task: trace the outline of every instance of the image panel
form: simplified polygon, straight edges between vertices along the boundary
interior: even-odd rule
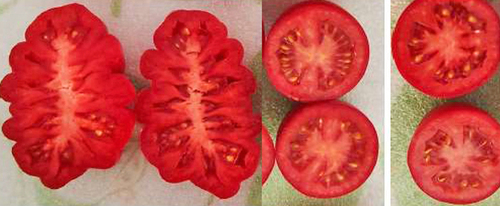
[[[151,0],[145,1],[123,0],[84,1],[52,0],[0,0],[0,122],[3,126],[0,141],[0,184],[3,190],[0,195],[0,205],[19,206],[63,205],[196,206],[261,206],[261,174],[260,170],[261,94],[258,84],[262,71],[261,61],[262,29],[262,0],[231,1],[209,0]]]
[[[423,0],[391,0],[391,32],[392,38],[391,85],[391,202],[393,206],[441,205],[464,204],[489,206],[500,204],[500,195],[497,191],[500,185],[500,167],[498,156],[500,152],[499,98],[500,78],[498,71],[500,38],[499,1],[472,0],[468,1],[454,0],[439,1]]]
[[[359,205],[382,206],[384,202],[384,177],[383,166],[384,124],[384,1],[290,1],[264,0],[263,5],[263,23],[266,38],[263,48],[264,77],[262,81],[262,120],[269,136],[263,135],[263,170],[262,205],[271,206],[287,205],[291,206],[318,205]]]

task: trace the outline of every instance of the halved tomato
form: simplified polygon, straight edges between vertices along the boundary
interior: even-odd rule
[[[277,138],[276,151],[276,157],[279,168],[287,181],[300,192],[308,196],[320,198],[330,198],[342,196],[356,189],[364,183],[371,173],[376,163],[378,154],[378,141],[376,132],[372,124],[367,117],[354,107],[338,101],[326,101],[302,105],[288,114],[280,127]]]
[[[10,110],[12,117],[3,124],[3,132],[6,137],[16,142],[13,148],[13,154],[21,169],[28,174],[39,177],[44,185],[53,189],[62,187],[73,179],[81,175],[89,168],[109,168],[117,162],[124,147],[130,138],[135,121],[134,113],[126,108],[135,99],[135,89],[123,74],[124,68],[124,60],[120,44],[117,39],[108,33],[102,21],[83,6],[75,4],[65,6],[51,9],[39,15],[26,31],[26,41],[18,44],[12,49],[10,56],[11,73],[4,78],[0,85],[0,97],[11,103]]]
[[[408,164],[414,180],[423,191],[436,200],[456,204],[468,204],[480,201],[492,195],[500,186],[500,161],[499,157],[500,151],[500,124],[486,112],[472,106],[463,104],[453,104],[440,107],[430,112],[422,121],[415,132],[410,144],[408,152]]]
[[[274,166],[275,162],[275,150],[273,142],[269,133],[267,129],[263,126],[262,127],[262,186],[266,182]]]
[[[270,31],[265,43],[263,59],[268,76],[271,82],[280,93],[294,100],[303,102],[338,98],[353,89],[364,75],[369,60],[369,47],[367,38],[361,26],[354,17],[337,5],[324,1],[311,1],[298,4],[288,10],[279,18]]]
[[[244,50],[238,40],[227,38],[227,28],[214,16],[206,12],[180,10],[172,12],[155,32],[154,41],[157,48],[144,52],[141,61],[141,73],[153,82],[151,87],[141,92],[136,107],[139,121],[146,124],[141,134],[141,149],[149,161],[157,167],[163,179],[172,183],[190,180],[196,185],[221,198],[228,198],[236,194],[242,181],[250,177],[255,171],[258,165],[260,153],[256,138],[261,128],[260,116],[253,113],[251,95],[255,92],[256,84],[251,72],[241,64]]]
[[[484,84],[494,75],[498,68],[500,59],[500,20],[494,9],[484,0],[415,0],[405,10],[398,21],[392,39],[392,51],[394,60],[401,75],[412,85],[417,89],[430,96],[441,98],[452,98],[470,93]]]

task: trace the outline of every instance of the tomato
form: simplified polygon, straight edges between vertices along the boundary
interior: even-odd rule
[[[279,129],[276,146],[276,160],[281,171],[287,181],[300,192],[310,197],[323,198],[330,198],[342,196],[354,190],[366,181],[375,166],[378,154],[378,141],[376,132],[372,124],[366,116],[354,107],[338,101],[324,101],[302,105],[290,112],[286,117]]]
[[[312,1],[301,3],[294,6],[281,15],[270,31],[266,40],[263,58],[268,77],[276,89],[285,96],[294,100],[304,102],[338,98],[353,89],[364,75],[369,60],[369,47],[367,38],[361,26],[354,17],[337,5],[324,1]]]
[[[394,60],[401,75],[412,85],[417,89],[430,96],[441,98],[452,98],[470,93],[484,84],[494,75],[498,68],[500,48],[500,21],[494,9],[484,0],[416,0],[408,6],[399,19],[395,28],[392,40],[392,51]]]
[[[500,126],[497,121],[484,111],[469,105],[461,104],[453,104],[440,107],[432,111],[424,118],[415,131],[408,150],[408,164],[414,180],[423,191],[433,198],[440,201],[457,204],[467,204],[480,201],[492,195],[500,186],[500,166],[499,162],[500,146]]]
[[[139,94],[136,108],[139,121],[145,124],[141,137],[141,148],[146,157],[159,171],[164,180],[174,183],[189,180],[201,188],[208,191],[221,198],[228,198],[236,194],[242,181],[250,177],[256,170],[260,156],[260,150],[255,138],[261,130],[261,117],[253,113],[251,95],[255,92],[256,84],[252,72],[242,65],[243,48],[237,40],[228,38],[225,25],[208,12],[179,10],[172,12],[155,32],[154,41],[157,49],[148,50],[142,55],[140,68],[143,75],[152,81],[151,86]]]
[[[262,127],[262,186],[266,182],[274,166],[275,162],[275,151],[273,142],[269,133],[267,129],[263,126]]]
[[[135,89],[124,75],[124,58],[119,41],[108,33],[102,21],[81,5],[73,4],[51,9],[40,14],[28,28],[25,35],[26,41],[17,44],[10,53],[10,64],[13,70],[0,82],[0,97],[11,104],[10,109],[12,117],[3,124],[3,132],[6,137],[16,142],[12,152],[21,169],[28,174],[39,177],[44,185],[53,189],[59,188],[81,175],[89,168],[97,168],[102,169],[111,167],[117,162],[124,147],[130,138],[135,121],[134,113],[126,108],[135,99]]]

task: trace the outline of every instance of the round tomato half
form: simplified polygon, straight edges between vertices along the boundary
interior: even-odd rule
[[[181,10],[170,13],[155,32],[154,41],[156,48],[145,52],[141,59],[141,73],[152,82],[151,86],[140,93],[136,107],[138,119],[146,125],[141,134],[141,149],[149,161],[157,167],[162,177],[168,182],[181,182],[187,180],[221,198],[229,198],[236,194],[242,181],[250,177],[255,171],[258,165],[260,153],[256,138],[261,128],[260,116],[253,113],[251,95],[255,92],[256,84],[251,71],[242,65],[243,49],[238,40],[227,38],[227,28],[214,16],[206,12]]]
[[[486,112],[469,105],[459,104],[453,104],[440,107],[430,112],[422,121],[415,132],[410,144],[408,152],[408,164],[413,178],[419,187],[431,197],[440,201],[456,204],[467,204],[480,201],[492,195],[500,186],[500,161],[499,157],[500,151],[500,124]]]
[[[415,0],[405,10],[398,21],[392,39],[392,49],[394,60],[401,75],[412,85],[419,90],[428,95],[440,98],[451,98],[467,94],[484,84],[494,75],[498,68],[500,47],[500,21],[496,12],[485,0]]]
[[[378,141],[376,132],[372,124],[367,117],[354,107],[338,101],[327,101],[307,104],[298,107],[287,115],[278,132],[276,148],[276,157],[279,168],[287,181],[300,192],[308,196],[320,198],[330,198],[342,196],[354,190],[366,181],[375,166],[378,154]]]
[[[367,38],[361,26],[354,17],[337,5],[324,1],[311,1],[298,4],[289,9],[279,18],[270,31],[266,40],[263,59],[268,76],[271,82],[280,93],[294,100],[303,102],[338,98],[353,89],[364,75],[369,60],[369,47]]]
[[[266,182],[274,166],[275,162],[275,150],[273,142],[269,133],[267,129],[263,126],[262,127],[262,185]]]
[[[28,28],[25,35],[26,41],[18,44],[12,49],[9,60],[13,71],[0,82],[0,97],[11,103],[10,110],[12,117],[3,124],[3,132],[6,137],[16,142],[12,152],[21,169],[28,174],[39,177],[44,185],[53,189],[62,187],[73,179],[81,175],[89,168],[109,168],[117,162],[124,147],[130,138],[135,121],[134,113],[126,108],[135,100],[135,89],[124,75],[124,59],[120,44],[117,39],[108,33],[102,21],[81,5],[72,4],[65,6],[51,9],[40,14]]]

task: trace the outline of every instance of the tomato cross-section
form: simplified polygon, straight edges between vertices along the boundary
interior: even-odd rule
[[[6,137],[17,142],[13,148],[13,155],[22,170],[31,175],[38,176],[48,188],[60,188],[73,179],[81,175],[89,168],[109,168],[117,162],[124,147],[130,138],[135,121],[134,113],[125,108],[134,101],[135,93],[134,87],[123,74],[124,68],[124,60],[120,44],[117,39],[108,33],[104,24],[83,6],[75,4],[51,9],[39,15],[26,31],[26,41],[18,44],[12,49],[10,56],[11,73],[4,78],[0,85],[0,97],[11,103],[10,110],[12,117],[3,124],[3,131]]]
[[[140,93],[136,108],[139,120],[145,124],[141,137],[141,148],[148,160],[157,167],[163,179],[169,182],[180,182],[188,180],[221,198],[228,198],[236,194],[240,186],[240,182],[250,177],[255,171],[258,164],[260,152],[256,139],[261,127],[260,117],[253,113],[251,96],[255,91],[255,81],[251,72],[241,64],[244,50],[238,41],[227,37],[226,27],[215,17],[207,12],[179,10],[170,14],[156,31],[154,41],[157,49],[148,50],[143,55],[141,61],[141,73],[152,82],[151,86]]]
[[[309,1],[309,2],[297,4],[285,12],[272,27],[265,42],[263,59],[267,73],[271,82],[277,90],[287,97],[297,101],[311,101],[333,99],[340,97],[355,87],[364,74],[368,63],[369,53],[368,40],[361,26],[354,17],[337,5],[323,1]]]
[[[500,148],[500,124],[485,112],[469,105],[459,104],[441,106],[430,112],[422,121],[415,132],[408,151],[408,164],[413,178],[419,187],[430,196],[440,201],[457,204],[468,204],[482,200],[494,193],[500,187],[500,166],[499,162]]]
[[[376,132],[371,122],[357,109],[344,103],[336,101],[328,101],[307,104],[300,106],[288,114],[286,118],[280,127],[277,138],[276,151],[276,159],[279,167],[286,180],[295,188],[302,193],[308,196],[320,198],[330,198],[342,196],[354,190],[366,181],[375,166],[378,154],[378,141]]]
[[[399,19],[394,31],[392,42],[392,49],[394,60],[401,75],[413,86],[428,95],[441,98],[451,98],[470,93],[482,85],[496,73],[500,59],[500,20],[494,9],[485,0],[416,0],[409,5]]]

